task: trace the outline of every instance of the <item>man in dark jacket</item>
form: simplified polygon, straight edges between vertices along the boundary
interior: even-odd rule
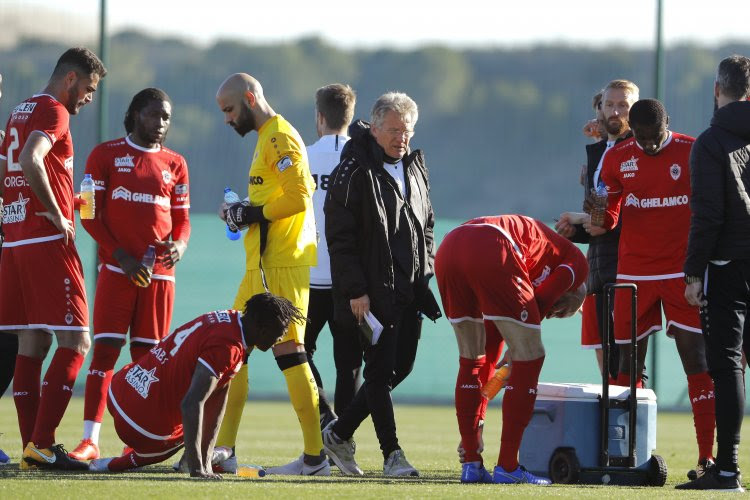
[[[588,224],[572,224],[572,213],[566,212],[561,215],[556,225],[556,230],[562,235],[574,242],[588,244],[587,258],[590,270],[586,285],[588,295],[583,307],[584,321],[582,332],[582,348],[595,349],[600,372],[603,366],[602,355],[602,335],[605,316],[603,313],[604,303],[602,291],[605,284],[615,282],[620,231],[620,225],[608,232],[599,227]],[[604,154],[614,145],[632,136],[628,120],[629,109],[639,98],[639,89],[633,82],[626,80],[611,80],[604,89],[600,105],[604,128],[607,133],[607,138],[586,146],[587,162],[584,184],[586,197],[597,187]],[[617,347],[613,340],[610,344],[610,376],[616,378],[619,355]]]
[[[748,352],[750,336],[744,337],[750,303],[750,207],[750,101],[750,58],[735,55],[720,61],[714,91],[716,108],[710,127],[700,135],[693,146],[690,159],[691,181],[691,221],[686,261],[684,267],[686,285],[685,296],[689,303],[701,307],[702,326],[705,338],[707,362],[715,388],[717,446],[716,465],[701,477],[676,487],[683,489],[719,489],[743,491],[738,466],[738,452],[745,399],[742,351]]]
[[[434,216],[429,196],[429,181],[423,154],[418,150],[410,152],[408,147],[418,116],[417,105],[406,94],[390,92],[378,98],[371,112],[372,126],[360,121],[350,128],[351,139],[344,148],[339,166],[333,171],[325,204],[326,234],[330,256],[335,320],[341,324],[371,324],[373,316],[384,328],[377,342],[366,340],[364,384],[345,411],[323,430],[324,445],[329,456],[345,474],[362,474],[354,459],[354,445],[350,437],[370,412],[384,458],[384,474],[392,476],[416,476],[419,472],[408,463],[398,443],[390,391],[408,375],[412,369],[420,334],[422,312],[433,320],[440,316],[440,311],[427,283],[433,274],[434,249],[433,234]]]

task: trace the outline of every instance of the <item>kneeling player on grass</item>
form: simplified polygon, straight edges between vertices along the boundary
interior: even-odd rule
[[[585,295],[585,281],[589,268],[582,253],[570,242],[539,221],[524,216],[510,215],[477,218],[467,222],[448,233],[437,251],[435,269],[444,310],[455,331],[459,349],[460,365],[456,387],[456,409],[463,450],[462,482],[477,482],[550,484],[550,480],[534,476],[518,463],[518,453],[523,433],[532,416],[539,376],[545,356],[540,327],[542,318],[571,316],[581,305]],[[483,403],[480,391],[482,383],[488,380],[490,372],[483,368],[490,356],[497,353],[498,348],[488,349],[492,345],[498,346],[501,334],[508,346],[507,360],[512,360],[512,367],[503,401],[501,446],[498,462],[492,475],[484,468],[480,448],[480,423]],[[497,327],[485,331],[483,321],[490,321]]]
[[[268,350],[285,332],[292,322],[304,322],[304,317],[287,299],[265,293],[255,295],[246,302],[244,314],[233,310],[216,311],[205,314],[178,328],[137,361],[126,366],[114,375],[107,397],[108,408],[113,417],[117,434],[131,450],[119,457],[98,459],[91,462],[90,471],[117,472],[164,461],[185,445],[185,455],[191,477],[221,479],[220,475],[212,473],[211,459],[218,430],[223,417],[227,396],[228,383],[240,367],[248,347],[254,346],[263,351]]]

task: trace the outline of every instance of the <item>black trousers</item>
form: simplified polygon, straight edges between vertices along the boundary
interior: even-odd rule
[[[18,347],[18,336],[10,332],[0,331],[0,397],[5,392],[13,378],[16,358]]]
[[[605,310],[605,293],[595,293],[595,304],[599,337],[604,346],[605,339],[607,314],[613,317],[614,305],[614,294],[611,299],[609,312]],[[615,341],[614,332],[612,332],[609,341],[609,376],[614,379],[617,378],[619,370],[619,349],[618,345]],[[614,329],[614,320],[611,323]]]
[[[397,438],[391,391],[409,375],[413,368],[418,342],[421,335],[422,318],[413,303],[404,308],[393,324],[384,324],[384,330],[377,344],[366,346],[365,353],[364,384],[359,390],[351,404],[340,416],[333,430],[341,439],[349,439],[364,420],[370,415],[385,459],[391,452],[400,448]]]
[[[333,338],[333,354],[336,371],[336,381],[334,401],[335,412],[340,413],[352,402],[359,386],[358,381],[363,359],[363,350],[358,329],[342,327],[333,321],[333,303],[331,289],[322,289],[310,288],[308,315],[308,321],[305,332],[305,349],[308,355],[308,360],[321,396],[321,413],[330,409],[323,390],[323,383],[320,375],[313,361],[313,356],[316,350],[316,342],[323,327],[327,322]]]
[[[716,463],[720,470],[735,472],[737,469],[740,434],[745,402],[744,374],[741,362],[742,352],[750,353],[750,335],[746,334],[750,327],[746,321],[750,304],[750,260],[736,260],[724,265],[709,264],[704,283],[704,291],[707,301],[707,306],[701,309],[702,328],[705,336],[707,364],[715,386],[717,443]]]

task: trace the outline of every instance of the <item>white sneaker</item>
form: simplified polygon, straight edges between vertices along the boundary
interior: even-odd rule
[[[89,471],[96,472],[110,472],[108,466],[110,462],[115,458],[113,456],[108,458],[101,458],[92,460],[89,464]]]
[[[237,459],[230,447],[215,447],[213,451],[211,463],[215,472],[222,473],[236,473],[237,467]],[[176,472],[189,473],[187,461],[183,452],[179,460],[173,464],[173,468]]]
[[[392,451],[386,460],[385,460],[383,469],[386,476],[394,476],[403,477],[405,476],[418,477],[420,473],[407,461],[403,451],[399,449]]]
[[[354,456],[356,449],[356,445],[352,439],[347,440],[343,440],[336,435],[332,428],[337,420],[333,420],[322,430],[322,436],[324,448],[327,454],[344,475],[363,475],[363,472],[355,461]]]
[[[325,459],[320,463],[316,465],[308,465],[304,463],[304,454],[297,459],[283,466],[266,468],[266,473],[269,475],[292,475],[315,476],[330,476],[331,472],[329,463]]]

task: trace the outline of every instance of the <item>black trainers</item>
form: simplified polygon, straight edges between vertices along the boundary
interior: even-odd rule
[[[701,476],[689,482],[677,485],[675,489],[706,490],[720,490],[738,492],[743,492],[745,491],[741,484],[741,475],[739,472],[732,476],[721,476],[716,466],[710,468]]]
[[[23,453],[23,460],[26,465],[25,469],[41,468],[72,471],[81,470],[88,470],[88,463],[73,459],[68,456],[68,453],[61,444],[54,445],[49,448],[37,448],[34,443],[30,442],[26,447]]]
[[[697,479],[702,476],[711,468],[715,466],[715,464],[713,460],[709,458],[702,458],[698,463],[695,469],[688,471],[687,476],[690,481]]]

